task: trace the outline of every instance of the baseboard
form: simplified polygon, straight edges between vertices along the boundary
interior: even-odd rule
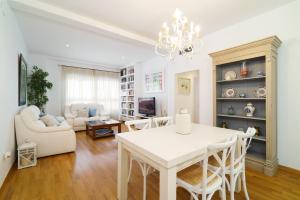
[[[300,176],[300,170],[285,166],[281,165],[278,165],[278,169],[283,170],[281,171],[286,171],[287,172],[296,174]]]

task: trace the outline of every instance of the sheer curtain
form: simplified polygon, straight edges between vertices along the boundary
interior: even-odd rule
[[[112,117],[117,117],[119,112],[119,73],[101,71],[97,70],[83,69],[79,68],[67,67],[62,67],[64,87],[63,92],[64,99],[63,105],[68,105],[76,103],[96,103],[100,104],[104,106],[105,111],[110,113]]]

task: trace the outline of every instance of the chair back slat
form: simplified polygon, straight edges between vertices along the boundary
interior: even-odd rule
[[[153,118],[153,121],[155,125],[155,127],[167,126],[173,124],[173,118],[169,116],[167,117],[159,117]]]
[[[142,127],[141,130],[147,129],[151,128],[151,119],[142,119],[140,120],[136,120],[126,121],[125,124],[127,127],[129,131],[130,132],[136,131],[131,127],[133,126],[140,125]]]
[[[226,141],[222,143],[218,143],[210,145],[207,148],[207,153],[206,157],[203,162],[203,175],[202,183],[200,183],[201,187],[205,190],[206,186],[217,176],[219,176],[222,171],[222,176],[226,176],[225,175],[226,160],[230,154],[235,151],[235,148],[237,140],[237,136],[233,135]],[[212,155],[217,162],[218,166],[212,170],[208,169],[208,158]],[[210,171],[211,172],[209,176],[208,175],[208,171]]]
[[[235,158],[234,164],[236,164],[242,161],[245,157],[248,149],[249,149],[252,139],[256,132],[256,129],[251,127],[249,127],[246,133],[238,133],[238,138],[241,145],[241,154],[240,156]]]

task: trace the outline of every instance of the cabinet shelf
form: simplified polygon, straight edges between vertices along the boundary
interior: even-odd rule
[[[252,160],[263,163],[265,162],[266,156],[263,154],[258,153],[254,152],[248,152],[246,156],[247,159]]]
[[[253,140],[256,140],[266,142],[266,137],[262,136],[253,136]]]
[[[247,119],[256,120],[265,121],[266,119],[262,117],[250,117],[239,115],[235,115],[221,114],[217,114],[218,117],[223,117],[232,118]]]
[[[263,80],[267,77],[265,76],[260,76],[256,77],[251,77],[245,78],[241,78],[230,80],[219,80],[215,82],[219,83],[224,83],[237,82],[248,81]]]
[[[243,100],[247,101],[245,100],[249,101],[247,100],[253,100],[264,101],[267,99],[265,98],[229,98],[223,97],[225,98],[221,97],[223,98],[217,98],[217,100]]]

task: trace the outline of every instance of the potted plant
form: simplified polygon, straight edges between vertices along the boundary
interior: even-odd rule
[[[49,100],[46,94],[47,94],[47,90],[50,90],[53,86],[53,84],[46,79],[49,74],[49,73],[44,71],[36,66],[33,66],[32,72],[28,77],[28,104],[37,106],[44,114],[45,110],[45,106],[48,101]]]

